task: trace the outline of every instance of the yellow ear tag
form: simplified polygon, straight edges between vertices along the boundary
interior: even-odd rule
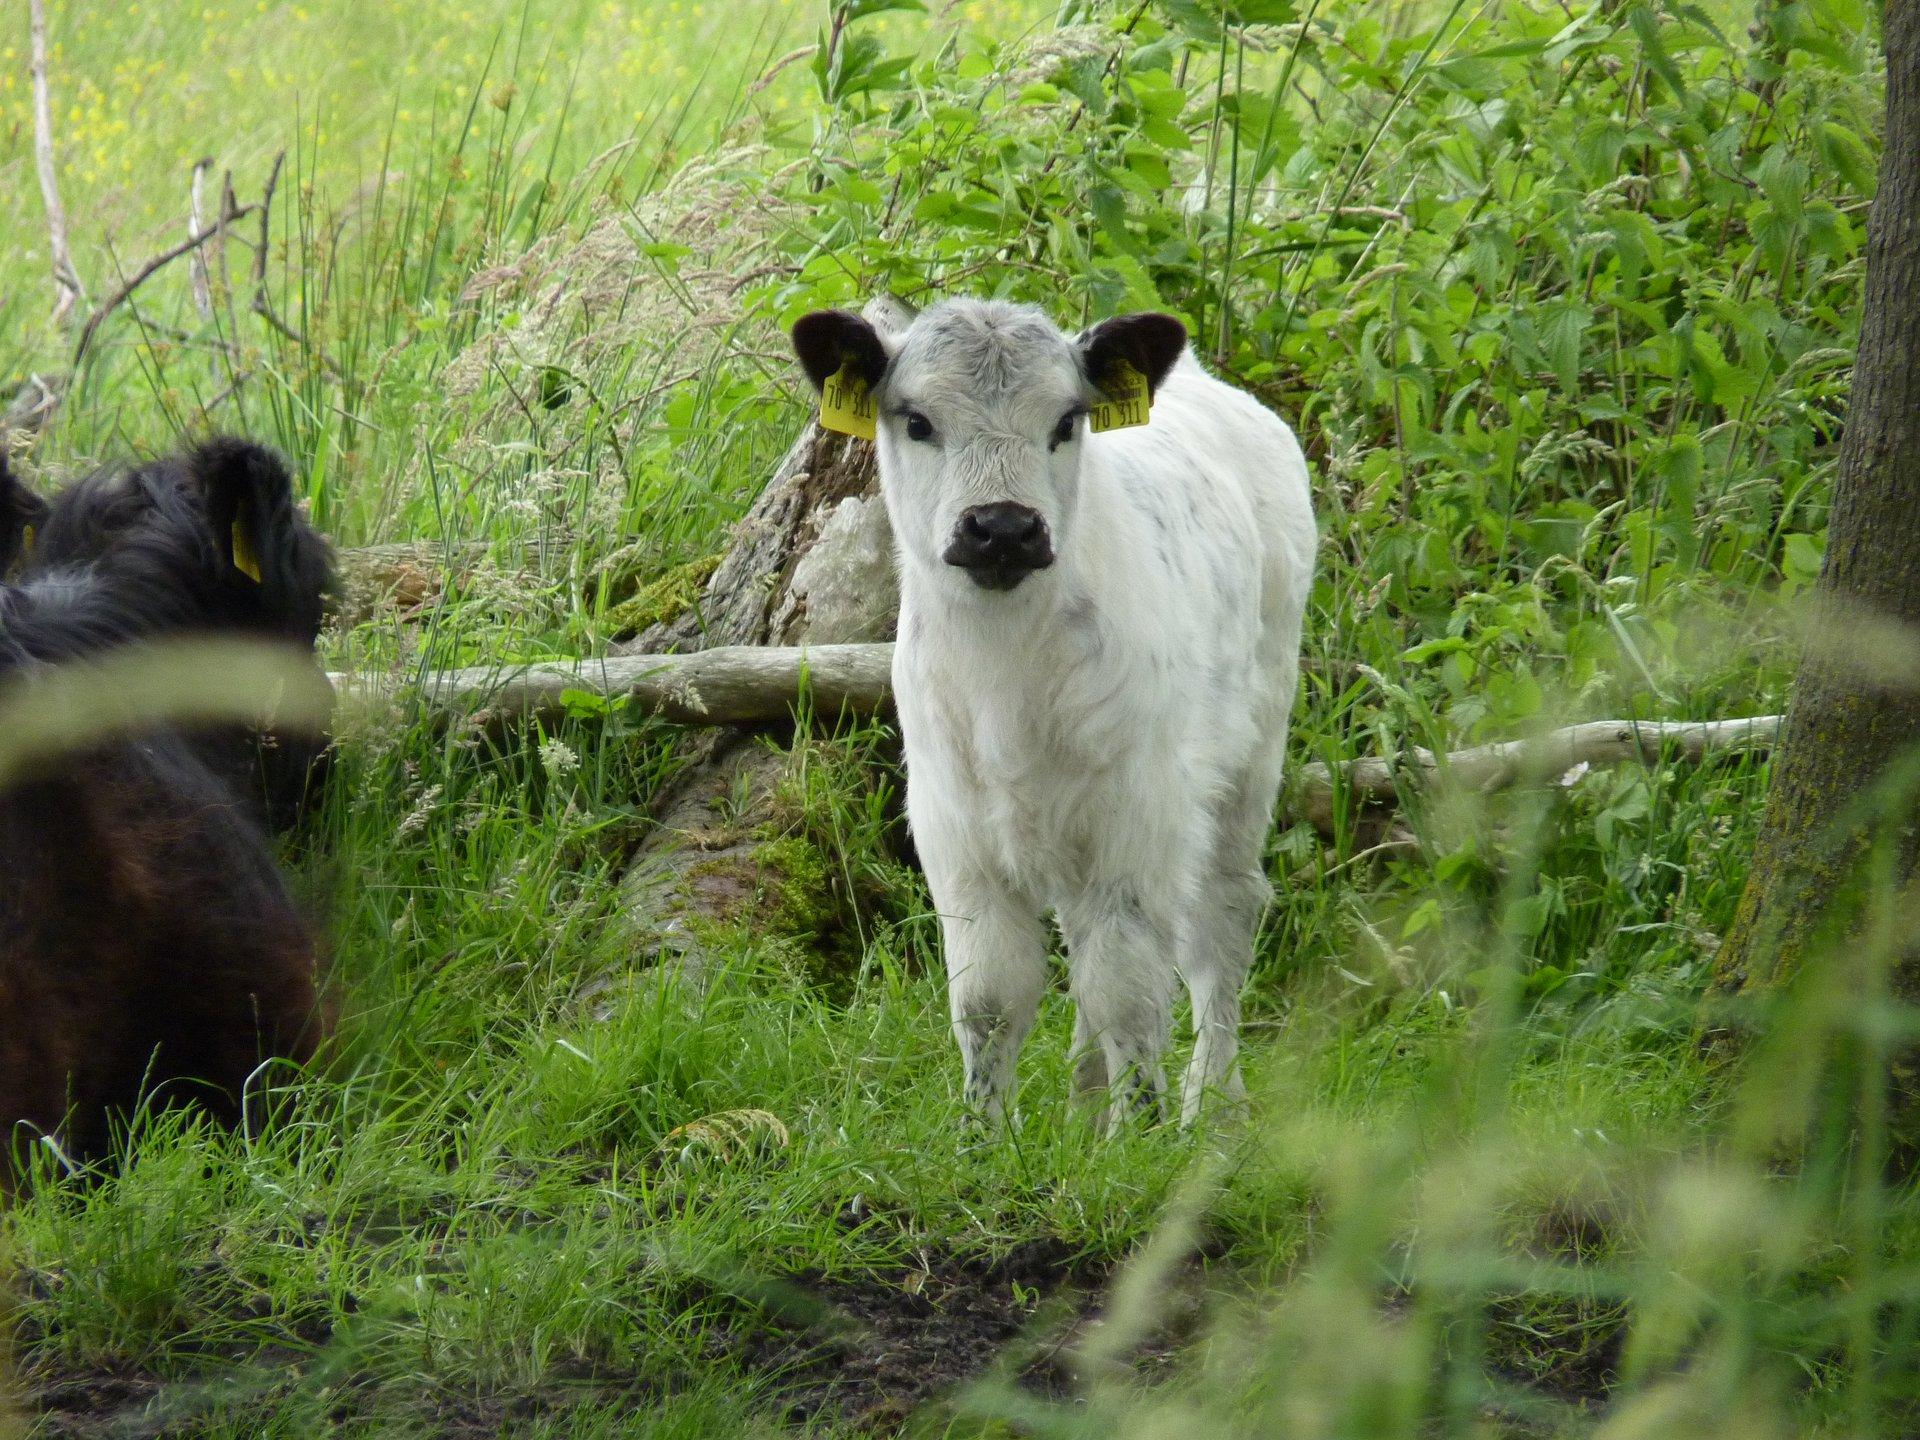
[[[36,540],[36,527],[30,524],[23,527],[21,552],[23,556],[30,554],[34,547]]]
[[[1150,391],[1145,379],[1132,365],[1123,360],[1116,360],[1108,366],[1098,386],[1107,399],[1093,407],[1090,413],[1090,427],[1095,433],[1148,424],[1150,410]]]
[[[870,440],[876,438],[876,406],[870,390],[865,380],[854,373],[850,360],[823,384],[819,422],[824,429]]]
[[[236,519],[231,530],[231,553],[234,566],[257,584],[262,582],[262,572],[257,556],[241,522]]]

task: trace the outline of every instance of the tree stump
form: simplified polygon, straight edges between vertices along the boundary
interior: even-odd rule
[[[893,639],[899,599],[890,528],[880,496],[873,443],[827,431],[811,420],[735,531],[734,538],[694,606],[615,648],[617,654],[681,653],[723,645],[816,645]],[[696,757],[656,800],[656,828],[621,881],[621,909],[638,956],[672,964],[680,975],[697,984],[710,967],[705,940],[714,928],[750,918],[774,894],[786,895],[810,878],[778,871],[780,848],[767,843],[790,753],[779,735],[728,729],[707,731],[695,740]],[[911,321],[912,311],[889,297],[870,302],[862,312],[877,326],[898,331]]]

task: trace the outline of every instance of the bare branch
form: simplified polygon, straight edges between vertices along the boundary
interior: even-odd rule
[[[343,373],[339,365],[324,348],[312,342],[308,336],[281,317],[272,305],[267,289],[267,267],[271,237],[271,210],[285,158],[284,150],[277,153],[259,205],[260,219],[259,240],[254,253],[252,310],[270,327],[307,353],[317,357],[324,368],[337,378]]]
[[[196,308],[203,319],[212,319],[213,309],[207,257],[203,251],[196,250],[191,257],[190,266],[193,296]],[[213,162],[210,156],[195,161],[190,178],[188,239],[202,232],[202,183]],[[213,247],[218,261],[224,256],[224,243],[216,242]],[[224,263],[220,267],[224,275]]]
[[[1439,777],[1462,789],[1489,793],[1519,784],[1563,775],[1581,765],[1606,765],[1635,759],[1650,763],[1667,756],[1696,763],[1714,752],[1750,747],[1764,750],[1776,739],[1782,719],[1778,714],[1712,721],[1601,720],[1572,725],[1537,736],[1440,754],[1418,747],[1398,757],[1363,757],[1332,768],[1321,762],[1299,767],[1298,814],[1325,833],[1334,829],[1335,775],[1353,806],[1394,804],[1403,784],[1417,788]]]
[[[67,217],[59,189],[55,161],[48,76],[48,47],[44,0],[29,0],[31,43],[31,77],[35,122],[34,144],[38,176],[48,227],[52,277],[58,294],[52,316],[56,325],[70,321],[77,305],[84,304],[85,294],[72,260],[69,243]]]
[[[549,718],[565,710],[563,693],[572,690],[628,702],[649,713],[681,724],[748,725],[775,724],[790,718],[804,691],[821,714],[870,713],[885,708],[890,696],[891,645],[852,644],[811,647],[726,646],[684,655],[645,655],[522,667],[477,667],[419,676],[419,697],[432,710],[481,710],[503,719]],[[331,677],[343,695],[377,693],[393,682],[339,674]]]
[[[270,242],[271,212],[279,178],[284,164],[285,154],[284,149],[276,154],[258,206],[260,217],[260,238],[254,254],[253,277],[255,295],[254,307],[257,311],[266,306],[266,276]]]
[[[80,333],[76,346],[73,364],[77,367],[86,354],[98,329],[116,308],[128,300],[141,284],[168,264],[195,251],[224,232],[227,226],[248,214],[256,207],[246,206],[224,216],[209,229],[189,236],[186,240],[149,259],[92,313]]]
[[[44,429],[58,408],[64,395],[68,377],[63,373],[47,375],[32,372],[15,390],[0,413],[0,443],[6,439],[5,432],[17,430],[35,435]]]

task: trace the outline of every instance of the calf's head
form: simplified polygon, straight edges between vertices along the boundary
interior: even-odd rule
[[[1172,316],[1146,313],[1116,317],[1070,339],[1036,308],[962,298],[931,307],[900,335],[885,335],[861,316],[838,310],[809,313],[792,330],[796,353],[817,389],[845,369],[867,385],[877,404],[876,434],[882,486],[905,562],[930,575],[949,576],[968,589],[1009,591],[1071,550],[1088,412],[1103,398],[1102,381],[1124,362],[1156,390],[1187,344],[1184,326]]]

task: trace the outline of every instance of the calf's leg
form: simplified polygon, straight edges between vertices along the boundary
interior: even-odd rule
[[[1127,892],[1097,890],[1076,896],[1061,905],[1058,917],[1068,948],[1070,988],[1077,1010],[1076,1041],[1088,1054],[1097,1043],[1103,1063],[1103,1075],[1088,1064],[1076,1072],[1082,1083],[1100,1073],[1108,1088],[1108,1132],[1142,1109],[1164,1119],[1165,1083],[1161,1060],[1168,1038],[1174,982],[1174,907]]]
[[[1009,888],[979,875],[936,876],[928,871],[934,900],[941,918],[953,1032],[963,1055],[967,1104],[997,1122],[1011,1109],[1017,1086],[1017,1057],[1035,1022],[1046,979],[1046,934],[1036,906]]]
[[[1196,1120],[1208,1091],[1217,1090],[1234,1103],[1244,1099],[1245,1089],[1236,1067],[1242,990],[1252,964],[1255,936],[1273,892],[1264,870],[1265,843],[1279,789],[1285,730],[1267,742],[1221,803],[1215,819],[1209,867],[1181,931],[1179,966],[1189,992],[1195,1033],[1194,1051],[1182,1087],[1181,1124]]]
[[[1244,1099],[1245,1087],[1236,1067],[1242,989],[1251,965],[1255,935],[1272,891],[1263,874],[1245,872],[1216,879],[1185,929],[1181,953],[1181,967],[1190,996],[1194,1027],[1194,1049],[1182,1086],[1181,1124],[1186,1125],[1196,1120],[1207,1092],[1217,1090],[1234,1103]]]
[[[1106,1104],[1109,1078],[1105,1051],[1085,1007],[1076,1004],[1072,1044],[1074,1097],[1077,1103]]]

